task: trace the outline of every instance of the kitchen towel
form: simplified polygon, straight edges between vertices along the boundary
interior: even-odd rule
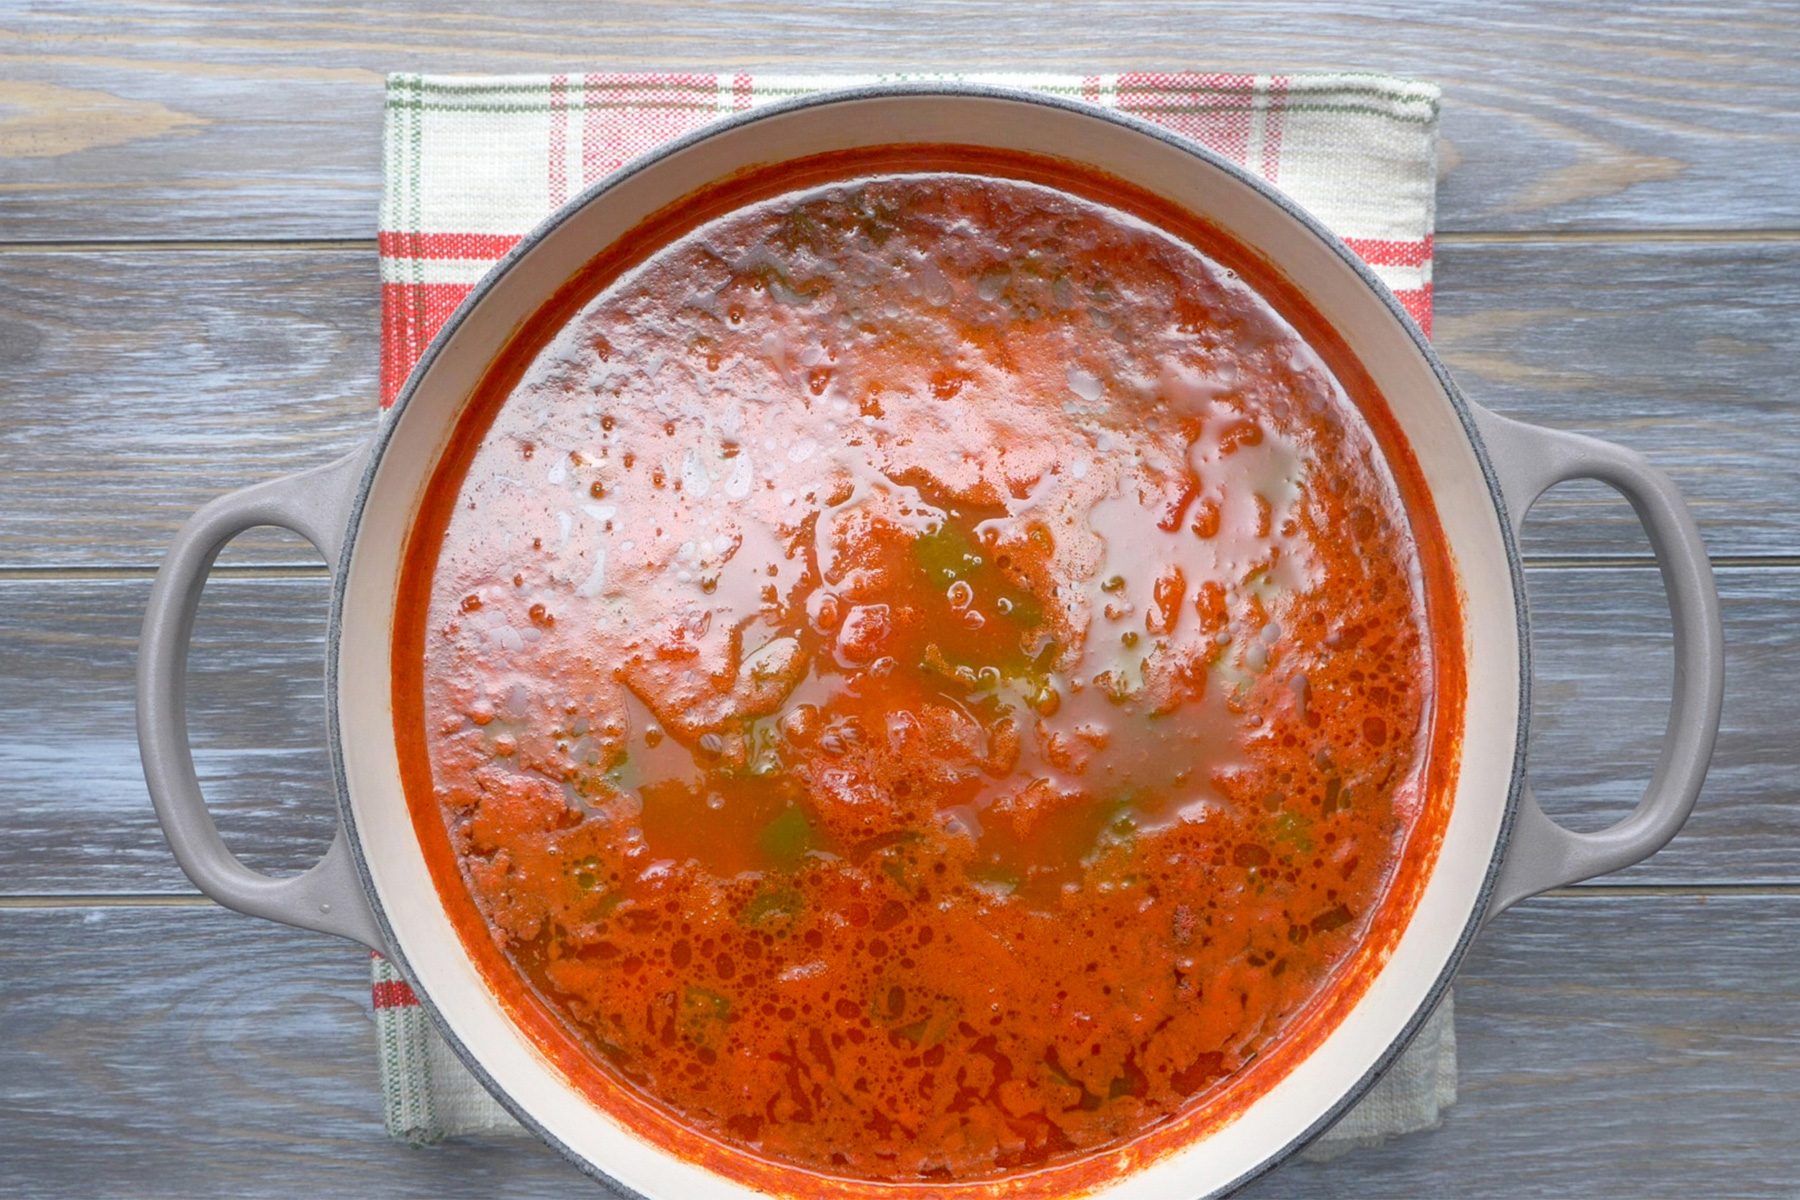
[[[477,77],[391,76],[387,86],[379,244],[382,296],[381,405],[391,406],[429,341],[486,271],[544,217],[632,158],[723,115],[834,87],[881,82],[952,80],[1034,90],[1131,113],[1204,145],[1278,187],[1344,239],[1369,265],[1428,334],[1431,320],[1438,91],[1433,85],[1370,74],[1250,74],[1144,72],[1109,75],[1064,74],[800,76],[741,73],[618,73]],[[433,1028],[409,986],[388,961],[374,957],[372,989],[388,1132],[416,1144],[467,1133],[524,1132],[472,1077]],[[1447,998],[1393,1069],[1308,1152],[1325,1158],[1396,1135],[1434,1127],[1456,1094],[1456,1058],[1451,1003]]]

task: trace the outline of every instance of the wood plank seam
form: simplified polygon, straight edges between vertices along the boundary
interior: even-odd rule
[[[1600,244],[1685,244],[1800,243],[1800,228],[1774,227],[1762,229],[1566,230],[1551,228],[1504,231],[1442,231],[1432,239],[1440,245],[1467,246],[1549,243],[1569,245]],[[210,238],[180,239],[128,238],[88,240],[0,240],[0,254],[152,252],[219,252],[224,251],[290,253],[360,251],[379,252],[375,238],[347,237],[306,239],[250,239]]]
[[[1601,879],[1543,892],[1537,899],[1571,899],[1585,901],[1624,898],[1675,897],[1766,898],[1800,897],[1800,883],[1776,881],[1743,881],[1688,884],[1616,884]],[[197,892],[126,893],[43,893],[0,896],[0,910],[32,909],[170,907],[218,907],[213,900]]]
[[[72,566],[27,566],[0,564],[0,586],[8,582],[73,581],[108,579],[153,579],[157,569],[156,565],[119,563]],[[1573,556],[1563,557],[1525,556],[1520,559],[1525,570],[1608,570],[1635,571],[1659,568],[1656,558],[1647,555]],[[208,577],[212,579],[327,579],[330,572],[324,563],[295,561],[271,563],[215,566]],[[1711,555],[1708,562],[1715,569],[1800,569],[1800,555]]]

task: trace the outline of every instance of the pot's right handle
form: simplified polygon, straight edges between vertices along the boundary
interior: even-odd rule
[[[1539,497],[1554,484],[1575,479],[1594,479],[1617,489],[1632,505],[1649,538],[1667,593],[1674,634],[1673,694],[1665,739],[1650,783],[1635,809],[1617,824],[1592,834],[1569,831],[1546,815],[1527,787],[1520,801],[1506,857],[1500,869],[1488,911],[1489,918],[1526,897],[1631,865],[1656,852],[1676,834],[1693,810],[1710,760],[1720,722],[1723,693],[1723,645],[1717,593],[1701,534],[1673,482],[1633,451],[1598,439],[1518,422],[1474,407],[1475,420],[1501,486],[1515,534]]]
[[[147,783],[162,828],[181,867],[202,893],[228,908],[303,928],[340,935],[379,951],[386,949],[341,825],[323,858],[300,875],[269,877],[243,864],[224,843],[201,792],[192,757],[186,722],[186,663],[197,606],[204,583],[219,552],[238,533],[263,525],[287,528],[310,540],[336,572],[350,504],[368,452],[366,446],[324,467],[260,484],[220,497],[198,510],[176,534],[153,584],[139,644],[137,732]]]

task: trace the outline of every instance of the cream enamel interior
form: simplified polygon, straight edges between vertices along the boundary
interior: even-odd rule
[[[977,144],[1073,159],[1142,186],[1209,218],[1267,256],[1334,323],[1384,393],[1427,475],[1465,594],[1468,695],[1461,778],[1437,866],[1395,951],[1354,1009],[1303,1063],[1222,1131],[1123,1177],[1096,1194],[1115,1200],[1167,1200],[1210,1194],[1258,1168],[1314,1126],[1383,1057],[1424,1005],[1477,915],[1481,888],[1495,856],[1517,755],[1521,660],[1513,583],[1498,511],[1462,422],[1429,364],[1398,320],[1339,255],[1279,205],[1231,175],[1156,137],[1087,114],[994,95],[905,93],[850,98],[788,111],[729,128],[642,168],[566,217],[493,284],[437,354],[398,418],[371,482],[345,583],[338,650],[338,747],[361,855],[401,957],[468,1055],[555,1141],[611,1178],[655,1200],[710,1200],[760,1195],[654,1148],[598,1111],[548,1065],[505,1015],[465,955],[426,868],[404,801],[393,740],[388,669],[392,611],[400,554],[418,496],[461,405],[504,340],[574,269],[650,213],[727,174],[758,164],[837,149],[906,142]]]

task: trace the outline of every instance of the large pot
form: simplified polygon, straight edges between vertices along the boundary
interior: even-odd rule
[[[1712,750],[1722,701],[1722,647],[1716,595],[1699,533],[1671,483],[1632,452],[1600,441],[1520,424],[1469,404],[1387,291],[1341,241],[1260,181],[1187,141],[1127,117],[1057,100],[971,87],[883,87],[827,94],[722,121],[626,168],[549,219],[489,274],[433,341],[386,426],[370,445],[322,469],[240,491],[201,508],[177,536],[152,590],[140,649],[139,734],[150,791],[177,859],[201,891],[229,908],[354,939],[393,958],[462,1059],[524,1123],[589,1173],[656,1200],[753,1196],[751,1189],[660,1149],[609,1118],[541,1056],[479,977],[434,886],[403,797],[390,709],[390,637],[401,551],[422,489],[460,410],[501,345],[578,267],[654,211],[745,167],[846,148],[910,142],[951,142],[1058,156],[1123,179],[1205,217],[1263,256],[1312,301],[1374,378],[1423,468],[1465,597],[1467,688],[1460,778],[1438,859],[1394,951],[1338,1026],[1289,1073],[1222,1128],[1102,1185],[1097,1194],[1116,1199],[1212,1196],[1270,1167],[1333,1121],[1370,1086],[1432,1011],[1481,923],[1526,896],[1635,863],[1662,847],[1690,814]],[[1524,785],[1530,680],[1526,605],[1515,534],[1544,489],[1574,477],[1604,480],[1631,500],[1657,554],[1675,627],[1674,692],[1666,741],[1652,783],[1631,815],[1600,833],[1572,833],[1547,818]],[[184,721],[185,660],[196,603],[214,556],[239,531],[267,523],[299,531],[334,565],[326,693],[341,826],[325,858],[300,876],[273,879],[243,866],[223,844],[198,789]]]

